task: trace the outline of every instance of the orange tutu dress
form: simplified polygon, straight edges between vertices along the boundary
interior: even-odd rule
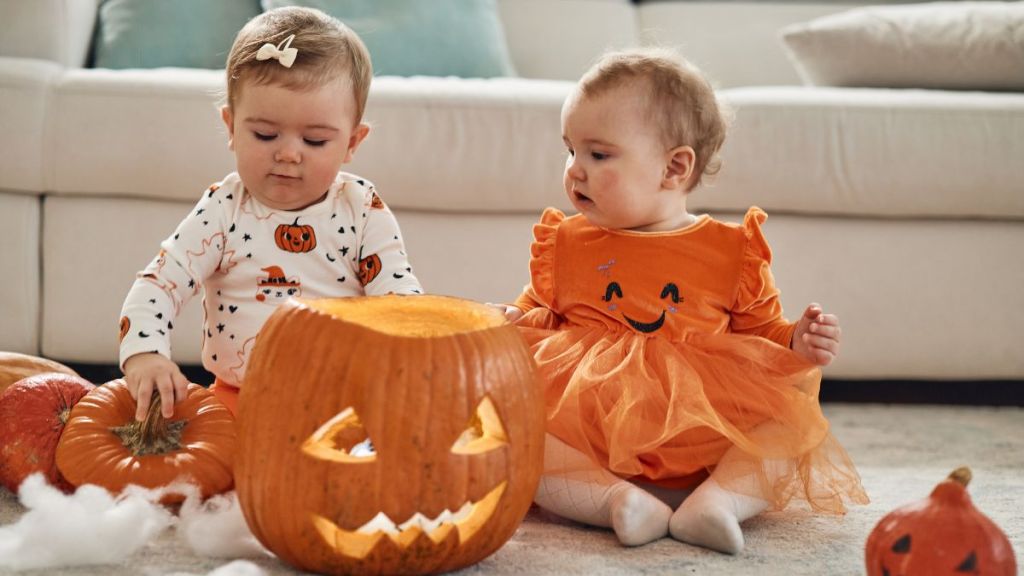
[[[817,511],[844,513],[845,501],[868,502],[853,463],[833,436],[817,402],[821,371],[788,348],[796,325],[785,321],[770,269],[771,253],[760,227],[768,216],[758,208],[750,208],[742,226],[719,222],[705,215],[686,229],[658,234],[599,229],[579,215],[567,218],[559,210],[547,209],[534,229],[531,264],[531,284],[515,304],[527,313],[518,323],[535,357],[546,392],[547,431],[621,477],[671,488],[692,488],[704,479],[733,445],[741,448],[746,465],[727,467],[735,477],[715,477],[726,488],[767,499],[779,510],[795,497],[805,500]]]

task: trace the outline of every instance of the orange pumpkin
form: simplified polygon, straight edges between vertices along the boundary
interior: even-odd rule
[[[130,484],[159,489],[181,479],[196,484],[203,498],[226,491],[233,486],[232,467],[236,445],[236,430],[233,416],[211,392],[196,384],[189,384],[187,399],[175,404],[173,420],[167,421],[161,415],[159,395],[155,395],[145,423],[135,421],[136,403],[123,380],[115,380],[97,388],[84,397],[74,408],[57,447],[56,460],[59,470],[70,483],[76,486],[88,483],[101,486],[116,494]],[[167,504],[184,500],[183,494],[168,494],[162,501]]]
[[[276,310],[260,331],[241,392],[236,480],[241,508],[254,534],[269,549],[289,563],[306,570],[331,574],[423,573],[447,571],[473,564],[495,551],[513,534],[529,507],[541,473],[545,410],[531,355],[518,332],[499,313],[482,304],[438,296],[389,296],[287,301]]]
[[[970,574],[984,576],[1015,576],[1017,572],[1014,552],[1006,536],[990,519],[975,508],[966,489],[971,477],[970,469],[963,467],[954,471],[934,489],[928,498],[898,508],[881,519],[870,534],[866,544],[866,568],[869,576],[938,576],[946,574]]]
[[[72,407],[95,386],[78,376],[55,372],[34,375],[15,382],[0,394],[0,483],[15,493],[26,477],[33,473],[42,472],[49,483],[65,491],[70,491],[72,487],[59,473],[55,460],[55,451]]]
[[[27,377],[39,374],[55,372],[77,377],[79,376],[75,371],[64,365],[54,361],[39,357],[10,352],[0,352],[0,393],[12,384]]]
[[[282,224],[275,229],[275,243],[281,249],[290,252],[304,253],[313,250],[317,244],[315,233],[312,225],[299,225],[297,217],[292,225]]]

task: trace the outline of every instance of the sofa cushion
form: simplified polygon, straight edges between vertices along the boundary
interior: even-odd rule
[[[258,0],[104,0],[99,8],[94,43],[93,66],[100,68],[153,68],[166,66],[223,69],[235,35],[248,20],[261,12]]]
[[[913,90],[781,87],[727,89],[722,95],[738,112],[723,149],[723,167],[712,187],[694,192],[690,204],[739,210],[756,203],[766,209],[811,214],[840,214],[891,217],[964,217],[1024,218],[1024,161],[1024,94]]]
[[[515,75],[495,0],[387,0],[261,0],[265,9],[294,5],[317,8],[343,21],[361,37],[371,55],[375,75],[411,76],[416,75],[486,78]]]
[[[863,7],[784,28],[781,33],[788,53],[804,81],[812,85],[985,90],[1024,90],[1024,2],[935,2],[922,4]]]
[[[490,212],[518,211],[539,213],[546,205],[568,207],[561,189],[561,172],[565,157],[559,122],[561,105],[572,86],[569,82],[527,80],[515,78],[483,79],[379,77],[373,81],[366,116],[372,131],[347,169],[374,181],[392,208]],[[53,103],[53,168],[55,191],[67,194],[95,194],[194,201],[205,187],[234,169],[234,158],[228,149],[217,105],[224,81],[222,71],[176,69],[115,71],[94,69],[68,71],[56,88]]]

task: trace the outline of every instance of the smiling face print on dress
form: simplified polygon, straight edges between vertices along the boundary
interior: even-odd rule
[[[635,330],[644,333],[652,333],[662,328],[666,320],[666,313],[675,314],[678,310],[677,305],[683,302],[683,298],[679,294],[679,290],[676,284],[668,281],[661,290],[660,299],[665,301],[664,307],[655,319],[648,321],[630,316],[623,308],[629,309],[629,306],[620,306],[626,296],[623,291],[622,286],[619,282],[613,280],[607,284],[604,295],[601,299],[607,304],[606,309],[610,312],[620,314],[622,319]],[[648,294],[649,290],[641,289],[642,293],[634,295],[637,299],[653,298],[654,294]]]

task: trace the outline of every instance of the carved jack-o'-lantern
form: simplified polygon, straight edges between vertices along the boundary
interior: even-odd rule
[[[985,576],[1012,576],[1017,574],[1014,552],[1005,534],[987,517],[975,508],[966,490],[971,477],[970,469],[963,467],[956,470],[933,490],[928,498],[898,508],[881,519],[870,534],[866,544],[866,568],[869,576],[932,576],[966,574]]]
[[[256,342],[240,397],[240,445],[235,472],[239,500],[250,529],[265,546],[287,562],[307,570],[328,573],[425,573],[451,570],[477,562],[497,549],[511,536],[529,508],[541,472],[544,426],[543,400],[530,354],[518,332],[490,307],[452,297],[392,296],[287,301],[267,320]]]
[[[275,243],[281,249],[290,252],[304,253],[313,250],[317,244],[315,233],[313,227],[309,225],[299,225],[297,217],[292,225],[284,224],[279,225],[275,230]]]

